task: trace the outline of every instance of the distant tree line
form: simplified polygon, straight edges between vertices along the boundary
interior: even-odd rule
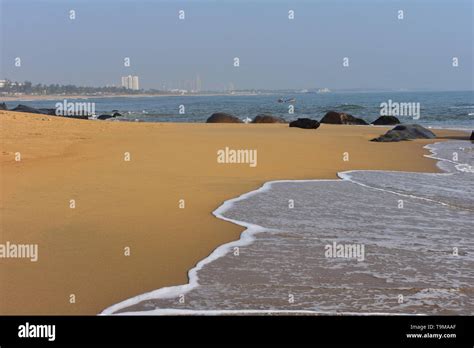
[[[21,82],[14,82],[6,80],[3,86],[0,86],[0,93],[6,93],[10,94],[19,93],[37,95],[68,94],[78,94],[82,95],[87,94],[141,94],[146,93],[153,94],[164,93],[157,90],[133,90],[122,87],[111,86],[105,87],[88,87],[72,85],[48,84],[50,85],[42,84],[33,84],[29,81]]]

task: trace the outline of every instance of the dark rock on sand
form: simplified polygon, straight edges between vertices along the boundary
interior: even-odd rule
[[[318,120],[314,120],[307,118],[298,118],[297,120],[290,122],[289,127],[294,127],[306,129],[316,129],[320,126],[320,122],[316,121]]]
[[[283,118],[274,116],[267,114],[259,114],[253,119],[251,123],[286,123],[286,122]]]
[[[42,114],[46,114],[46,113],[38,109],[21,104],[19,104],[19,105],[11,110],[11,111],[22,112],[31,113]]]
[[[0,103],[0,110],[8,110],[8,109],[5,103],[3,102],[4,103]]]
[[[55,116],[56,114],[56,109],[52,108],[54,109],[46,108],[39,108],[41,109],[37,109],[42,113],[47,115],[51,115]]]
[[[470,140],[474,141],[474,131],[471,132]]]
[[[87,115],[67,115],[65,116],[61,116],[63,117],[77,119],[89,119],[89,116]]]
[[[397,117],[393,116],[381,116],[378,118],[370,124],[377,125],[394,125],[399,124],[401,123]]]
[[[408,124],[406,125],[399,125],[390,130],[383,135],[377,138],[370,140],[377,142],[396,142],[405,140],[418,139],[432,139],[436,137],[434,133],[427,129],[417,124]]]
[[[334,111],[330,111],[325,114],[325,115],[320,121],[320,123],[333,124],[359,125],[367,125],[368,123],[364,120],[360,118],[357,118],[349,114],[336,112]]]
[[[52,116],[57,116],[69,118],[80,119],[88,119],[89,117],[90,116],[80,114],[78,115],[56,115],[56,109],[52,108],[39,108],[39,109],[20,104],[19,105],[11,110],[12,111],[31,113]]]
[[[114,117],[118,117],[123,115],[118,112],[114,112],[112,116]]]
[[[244,123],[238,118],[230,114],[221,112],[219,112],[211,115],[206,121],[206,123]]]
[[[100,120],[104,120],[115,117],[116,116],[105,114],[101,114],[103,115],[100,115],[96,118]]]

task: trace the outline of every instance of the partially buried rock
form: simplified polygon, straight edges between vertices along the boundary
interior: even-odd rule
[[[320,123],[333,124],[359,125],[365,125],[369,124],[364,120],[359,118],[357,118],[349,114],[336,112],[334,111],[330,111],[325,114],[325,116],[321,119]]]
[[[19,105],[11,110],[11,111],[22,112],[40,114],[48,114],[38,109],[24,105],[20,104]]]
[[[19,105],[11,110],[11,111],[22,112],[38,114],[54,116],[60,116],[69,118],[84,119],[88,119],[88,115],[77,115],[73,114],[69,115],[70,114],[61,115],[56,113],[57,110],[53,108],[39,108],[39,109],[20,104]]]
[[[381,116],[378,118],[370,124],[377,125],[393,125],[400,124],[400,122],[398,118],[394,116]]]
[[[244,123],[238,118],[230,114],[221,112],[219,112],[211,115],[206,121],[206,123]]]
[[[377,142],[396,142],[405,140],[418,139],[432,139],[436,137],[434,133],[427,129],[417,124],[408,124],[406,125],[399,125],[390,130],[385,134],[377,138],[370,140]]]
[[[274,116],[267,114],[259,114],[253,119],[251,123],[286,123],[286,122],[283,118]]]
[[[41,112],[47,115],[50,115],[55,116],[56,114],[56,109],[46,108],[39,108],[41,109],[37,109]]]
[[[0,110],[8,110],[8,109],[5,103],[3,102],[4,103],[0,103]]]
[[[115,117],[112,115],[102,114],[104,115],[100,115],[96,118],[100,120],[104,120]]]
[[[290,122],[289,127],[294,127],[306,129],[317,129],[320,125],[320,124],[317,120],[313,120],[308,118],[298,118],[297,120]]]

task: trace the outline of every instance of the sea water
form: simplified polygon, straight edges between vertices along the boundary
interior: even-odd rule
[[[467,314],[474,315],[474,238],[472,225],[474,213],[474,145],[468,141],[449,141],[428,146],[444,173],[437,174],[377,171],[354,171],[339,173],[341,180],[279,181],[266,183],[262,188],[226,202],[213,213],[218,217],[247,227],[240,240],[219,247],[207,258],[201,261],[189,274],[189,284],[161,289],[135,297],[106,309],[103,313],[152,314],[214,314],[265,313],[334,314],[338,313],[361,314],[387,313],[394,314]],[[333,246],[363,246],[363,258],[329,255],[327,250]]]
[[[474,121],[474,91],[449,92],[362,92],[306,93],[275,93],[248,95],[186,96],[134,97],[91,98],[87,100],[77,99],[67,100],[71,102],[94,102],[97,114],[109,113],[116,108],[123,116],[113,120],[156,122],[204,122],[213,112],[227,112],[233,114],[241,119],[252,118],[261,113],[268,113],[285,118],[288,122],[302,116],[319,120],[328,111],[332,110],[348,113],[371,122],[380,116],[382,103],[394,102],[399,103],[419,103],[420,109],[419,119],[407,116],[399,116],[400,121],[407,123],[418,123],[426,126],[460,128],[472,128]],[[13,108],[19,103],[40,108],[54,108],[56,102],[64,103],[64,99],[57,100],[11,101],[6,103],[9,108]],[[277,103],[280,98],[289,99],[294,98],[295,102],[287,103]],[[294,113],[290,113],[290,104],[294,107]]]

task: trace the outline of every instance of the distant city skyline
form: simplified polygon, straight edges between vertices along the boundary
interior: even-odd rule
[[[73,0],[66,2],[55,0],[2,0],[0,7],[1,29],[0,79],[48,84],[54,83],[87,86],[120,85],[119,76],[139,76],[141,89],[170,89],[222,91],[253,89],[267,90],[328,88],[332,90],[348,89],[377,90],[474,90],[473,51],[473,5],[471,0],[404,0],[389,2],[361,0],[356,3],[348,0],[295,1],[291,2],[258,0],[252,1],[146,1]],[[179,15],[181,10],[186,12],[183,20]],[[290,19],[290,9],[295,15]]]

